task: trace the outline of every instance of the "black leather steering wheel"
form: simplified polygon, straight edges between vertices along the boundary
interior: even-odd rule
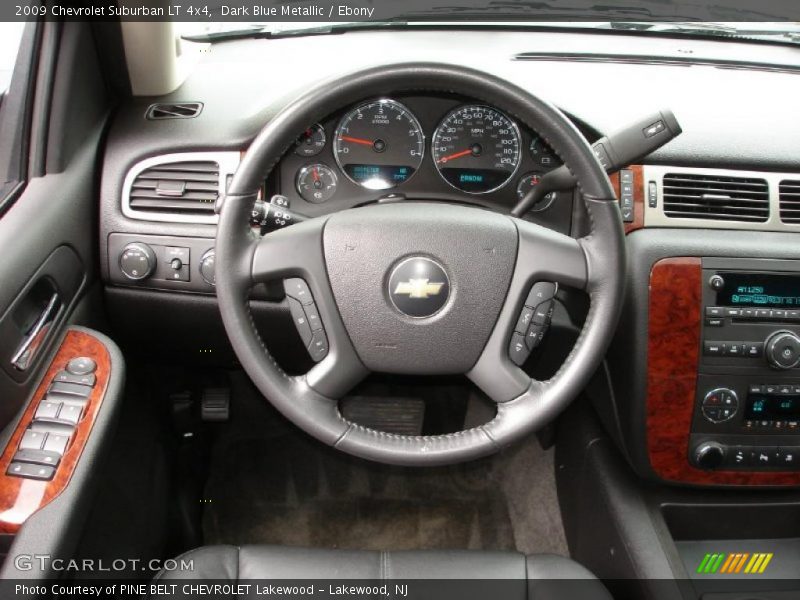
[[[610,181],[584,138],[559,110],[519,88],[487,73],[451,65],[420,63],[371,68],[321,85],[289,104],[266,125],[247,151],[222,204],[216,242],[217,296],[224,324],[238,359],[257,387],[285,416],[314,437],[345,452],[368,459],[401,465],[435,465],[459,462],[493,453],[552,420],[581,392],[601,362],[619,319],[624,281],[624,238],[619,210]],[[591,234],[577,240],[523,220],[472,207],[434,202],[399,202],[352,209],[302,222],[259,238],[251,232],[248,219],[260,185],[302,131],[337,108],[388,92],[453,92],[491,104],[543,136],[576,177],[590,217]],[[336,402],[371,371],[418,374],[463,373],[498,404],[496,418],[482,426],[452,434],[433,436],[404,436],[373,430],[343,419]],[[591,306],[579,339],[561,369],[549,381],[534,381],[509,359],[509,345],[518,316],[534,281],[558,282],[588,292]],[[271,357],[254,326],[247,300],[250,288],[258,282],[289,278],[304,279],[317,305],[330,347],[325,357],[303,376],[289,377]],[[396,307],[389,284],[395,269],[411,257],[432,261],[446,278],[441,308],[433,315],[422,319]]]

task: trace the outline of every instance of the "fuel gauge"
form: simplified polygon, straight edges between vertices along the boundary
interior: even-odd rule
[[[316,203],[323,203],[330,199],[336,193],[338,181],[336,174],[332,169],[323,164],[314,164],[301,168],[298,173],[296,181],[297,189],[302,198],[309,202]]]
[[[528,173],[523,176],[520,179],[517,186],[517,195],[519,200],[522,200],[526,194],[538,185],[541,180],[541,176],[536,173]],[[556,197],[555,191],[548,194],[530,209],[533,212],[537,212],[542,211],[550,207]]]
[[[295,152],[299,156],[310,157],[315,156],[322,151],[326,143],[326,136],[324,128],[319,124],[315,124],[304,131],[296,141]]]

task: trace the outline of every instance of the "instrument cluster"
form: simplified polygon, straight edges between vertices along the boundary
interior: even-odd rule
[[[387,196],[464,202],[508,210],[537,184],[544,173],[562,164],[554,152],[538,135],[522,127],[502,111],[489,105],[454,97],[409,96],[400,99],[378,98],[365,101],[335,114],[324,122],[313,124],[299,136],[293,150],[282,161],[277,181],[268,182],[268,190],[290,198],[292,209],[300,213],[315,216],[379,200]],[[558,197],[553,193],[532,209],[535,213],[547,211]]]

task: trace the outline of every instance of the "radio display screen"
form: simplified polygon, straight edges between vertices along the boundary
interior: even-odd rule
[[[800,394],[784,394],[778,395],[750,394],[747,399],[745,415],[745,419],[752,420],[770,421],[781,420],[800,420]]]
[[[769,308],[800,309],[800,276],[771,274],[723,273],[725,284],[723,289],[717,293],[717,304],[721,306],[763,307]]]

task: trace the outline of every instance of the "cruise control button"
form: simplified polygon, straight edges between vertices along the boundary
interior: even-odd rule
[[[13,457],[13,461],[41,465],[46,465],[56,467],[59,463],[61,459],[61,455],[57,453],[43,450],[25,449],[19,449]]]
[[[97,367],[95,361],[87,357],[79,357],[69,361],[65,370],[74,375],[84,375],[94,373]]]
[[[522,310],[518,319],[517,323],[515,327],[515,331],[521,333],[525,333],[528,329],[528,327],[533,319],[534,309],[526,306]]]
[[[313,333],[312,339],[308,347],[308,351],[311,357],[315,362],[319,362],[327,355],[329,347],[327,337],[324,330],[318,330]]]
[[[56,470],[53,467],[19,462],[11,462],[7,470],[7,475],[15,476],[39,480],[51,480]]]
[[[307,284],[303,279],[297,278],[284,280],[284,288],[286,295],[297,300],[303,304],[309,304],[313,302],[313,297]]]
[[[316,305],[313,303],[303,307],[309,324],[312,331],[319,330],[323,328],[321,319],[318,311]]]
[[[547,327],[542,325],[531,324],[526,333],[525,339],[528,350],[532,350],[539,346],[543,340]]]
[[[543,282],[536,282],[531,289],[526,300],[525,305],[531,307],[535,307],[544,301],[552,299],[555,295],[557,288],[556,283],[541,281]]]
[[[312,331],[303,307],[299,301],[292,297],[287,297],[287,301],[294,324],[302,340],[303,344],[307,347],[312,338]]]
[[[509,356],[512,362],[521,367],[525,362],[530,354],[530,351],[526,345],[525,336],[518,333],[513,333],[509,347]]]

